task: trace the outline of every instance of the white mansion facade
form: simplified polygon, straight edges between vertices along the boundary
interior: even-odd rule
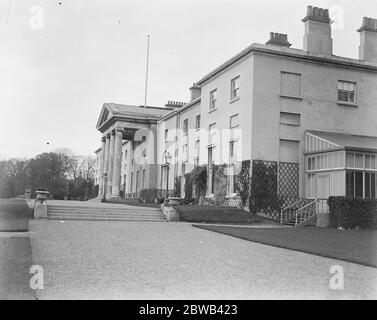
[[[228,193],[230,197],[236,193],[232,185],[234,164],[244,160],[251,160],[250,175],[253,175],[253,161],[262,161],[276,164],[278,170],[289,165],[290,176],[278,175],[277,187],[290,184],[290,192],[301,198],[326,198],[331,195],[370,198],[377,198],[377,19],[364,18],[361,27],[357,30],[360,34],[359,59],[351,59],[333,55],[330,21],[327,10],[309,6],[304,20],[305,30],[302,49],[291,48],[286,35],[272,32],[266,44],[252,44],[195,83],[191,88],[191,101],[187,103],[169,102],[165,107],[135,106],[104,103],[96,126],[102,135],[102,145],[96,152],[97,159],[96,182],[99,186],[99,196],[116,198],[122,196],[137,196],[142,189],[174,190],[176,177],[181,177],[181,196],[184,196],[184,174],[190,171],[197,165],[206,165],[208,174],[207,196],[213,195],[212,165],[225,163],[229,165]]]

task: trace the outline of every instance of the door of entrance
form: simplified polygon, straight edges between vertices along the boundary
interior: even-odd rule
[[[317,186],[317,190],[316,195],[317,193],[317,198],[320,199],[318,210],[319,213],[328,213],[329,211],[328,212],[327,200],[330,195],[330,174],[319,174],[318,177]]]

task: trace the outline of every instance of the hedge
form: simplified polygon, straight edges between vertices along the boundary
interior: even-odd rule
[[[0,219],[3,218],[22,219],[26,218],[29,219],[33,219],[33,209],[29,208],[25,201],[26,200],[10,199],[3,199],[5,200],[0,200]]]
[[[145,201],[145,203],[154,203],[156,198],[159,199],[160,197],[160,190],[158,189],[142,189],[140,193],[139,198],[141,201]]]
[[[340,227],[344,229],[353,229],[357,227],[364,229],[377,229],[377,200],[371,199],[358,199],[342,197],[329,197],[328,202],[329,209],[330,213],[330,226],[336,228]]]

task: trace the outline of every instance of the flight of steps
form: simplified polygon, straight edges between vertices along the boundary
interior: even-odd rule
[[[48,220],[72,220],[95,221],[145,221],[164,222],[166,219],[162,211],[157,208],[130,207],[131,206],[123,207],[114,207],[96,206],[85,207],[62,205],[48,205]]]

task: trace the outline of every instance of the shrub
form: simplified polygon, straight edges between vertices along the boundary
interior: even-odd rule
[[[154,203],[156,198],[158,199],[159,197],[159,189],[142,189],[140,193],[139,198],[141,201],[145,201],[145,203]]]
[[[214,168],[214,197],[215,203],[218,207],[224,204],[226,195],[227,195],[227,184],[228,186],[227,176],[225,172],[226,165],[222,164],[224,165],[215,165]]]
[[[269,167],[262,161],[254,161],[253,166],[253,175],[251,181],[251,194],[249,200],[249,204],[250,212],[255,213],[262,210],[272,211],[279,212],[283,204],[284,200],[283,198],[277,195],[277,177],[276,166]]]
[[[356,227],[359,227],[363,229],[375,229],[377,226],[377,201],[370,199],[359,199],[340,197],[329,197],[328,202],[329,209],[330,213],[330,226],[334,228],[340,227],[344,229],[352,229]]]
[[[236,177],[236,190],[239,195],[241,199],[242,205],[245,206],[249,197],[250,192],[249,191],[250,168],[250,160],[243,160],[242,163],[241,171],[239,173]]]
[[[192,172],[191,172],[184,175],[185,177],[185,198],[192,198],[193,188],[193,176]]]
[[[195,195],[198,200],[200,196],[204,196],[206,194],[207,182],[207,168],[204,164],[203,166],[196,166],[192,172],[193,182],[195,186]]]
[[[5,200],[0,200],[0,218],[15,218],[20,219],[25,218],[32,219],[33,217],[33,209],[29,208],[24,200],[8,199],[7,200],[3,199]]]
[[[180,177],[175,177],[174,186],[174,196],[176,197],[180,197],[181,195],[181,177],[179,176]]]

